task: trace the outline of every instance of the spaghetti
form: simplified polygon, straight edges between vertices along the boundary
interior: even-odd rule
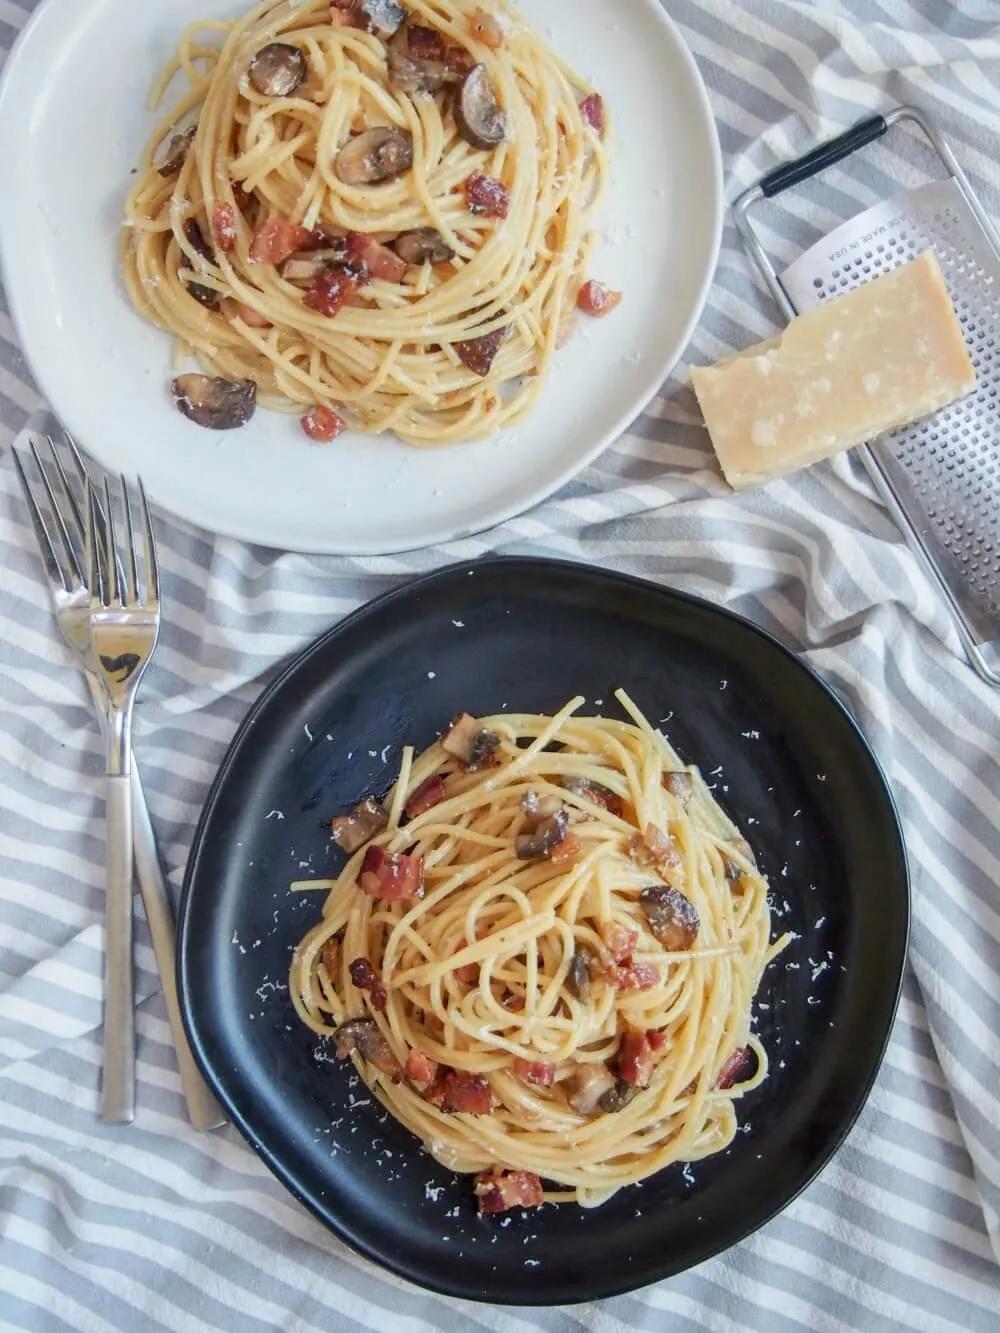
[[[367,432],[390,431],[415,446],[484,437],[520,419],[536,401],[578,304],[593,315],[607,313],[618,296],[584,277],[592,247],[591,218],[606,179],[605,110],[599,95],[563,64],[504,0],[491,4],[489,15],[465,0],[355,0],[268,0],[234,23],[207,21],[190,26],[150,94],[155,109],[178,74],[187,90],[154,130],[128,201],[121,256],[126,287],[136,310],[176,338],[177,363],[192,356],[208,374],[181,376],[173,383],[176,403],[192,420],[216,430],[245,424],[259,401],[276,410],[304,413],[302,427],[315,440],[333,439],[349,422]]]
[[[618,693],[630,721],[579,716],[580,697],[553,717],[503,715],[477,721],[462,715],[441,740],[417,758],[409,748],[385,806],[370,799],[333,826],[336,839],[352,852],[338,879],[292,886],[329,890],[321,920],[300,943],[291,965],[290,990],[299,1018],[321,1037],[333,1038],[386,1108],[448,1168],[477,1175],[476,1190],[483,1212],[550,1201],[592,1206],[674,1162],[700,1159],[728,1147],[737,1129],[736,1100],[767,1077],[767,1055],[750,1028],[752,1003],[764,969],[789,938],[771,944],[767,886],[747,845],[695,770],[687,767],[623,692]]]

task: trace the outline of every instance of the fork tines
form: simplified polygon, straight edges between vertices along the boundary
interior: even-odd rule
[[[119,482],[125,534],[126,559],[123,563],[115,537],[115,516],[111,482],[107,475],[99,488],[94,482],[72,436],[66,433],[63,438],[80,494],[79,498],[52,436],[45,436],[48,446],[44,458],[33,436],[28,444],[32,462],[27,468],[19,450],[12,449],[15,468],[50,583],[69,593],[88,587],[94,602],[105,606],[152,605],[159,599],[159,575],[149,504],[140,478],[136,481],[141,502],[144,555],[144,592],[141,598],[129,488],[123,476]],[[36,488],[44,494],[44,504],[39,503]]]

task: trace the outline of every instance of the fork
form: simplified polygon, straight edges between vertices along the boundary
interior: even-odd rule
[[[154,535],[146,494],[138,478],[143,517],[144,581],[140,592],[129,491],[123,476],[119,480],[125,532],[124,556],[120,559],[110,477],[104,476],[105,522],[101,531],[95,486],[88,475],[86,488],[85,543],[90,604],[89,622],[92,666],[104,697],[106,768],[106,914],[103,1120],[114,1123],[130,1123],[135,1114],[133,940],[131,757],[133,709],[139,684],[156,646],[160,620],[159,579]]]
[[[40,551],[58,627],[80,661],[102,726],[104,711],[103,697],[91,661],[90,594],[85,579],[83,547],[86,525],[53,439],[47,436],[51,464],[45,466],[34,439],[28,435],[28,445],[48,503],[49,524],[36,500],[18,449],[12,449],[13,460]],[[175,1047],[181,1084],[192,1126],[203,1131],[224,1125],[226,1118],[197,1068],[186,1038],[177,995],[175,971],[175,934],[172,910],[139,773],[133,762],[131,777],[135,866]],[[82,487],[86,489],[89,473],[72,437],[65,435],[65,444]],[[104,542],[105,516],[98,494],[94,494],[99,534]],[[49,476],[50,468],[55,476],[55,488]],[[57,488],[65,499],[57,500]]]

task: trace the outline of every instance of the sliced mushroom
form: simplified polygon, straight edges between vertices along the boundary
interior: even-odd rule
[[[543,821],[533,833],[519,834],[515,841],[515,852],[518,859],[526,861],[546,857],[566,839],[568,827],[568,816],[566,810],[560,810],[558,813]]]
[[[579,1064],[567,1082],[569,1090],[569,1103],[572,1109],[581,1115],[592,1116],[601,1108],[602,1099],[612,1094],[616,1090],[617,1080],[604,1063],[597,1064]]]
[[[413,167],[413,139],[410,132],[388,127],[378,127],[357,135],[342,148],[335,161],[335,171],[339,179],[346,184],[355,186],[392,180]]]
[[[174,135],[170,141],[164,158],[158,169],[160,176],[168,178],[179,173],[184,163],[195,138],[197,130],[197,126],[192,126],[187,129]]]
[[[337,1058],[345,1059],[356,1050],[379,1070],[397,1081],[402,1075],[402,1069],[391,1048],[374,1019],[353,1019],[342,1024],[335,1032]]]
[[[632,860],[642,867],[654,866],[660,874],[666,878],[669,870],[681,863],[681,858],[672,835],[656,828],[652,823],[648,823],[643,834],[636,833],[629,844],[628,853]]]
[[[493,766],[495,752],[500,744],[500,736],[495,732],[482,728],[473,739],[470,748],[470,755],[467,766],[470,772],[475,771],[483,767]]]
[[[455,119],[461,136],[472,146],[484,150],[494,148],[505,140],[507,135],[507,119],[498,102],[487,72],[485,65],[479,64],[470,71],[464,80],[455,103]]]
[[[607,1091],[599,1098],[598,1105],[601,1110],[607,1113],[616,1113],[624,1109],[639,1092],[639,1088],[618,1077],[612,1088]]]
[[[484,378],[489,375],[494,361],[508,333],[508,329],[504,327],[477,338],[457,342],[453,344],[455,353],[464,365],[478,375]]]
[[[206,240],[199,224],[195,218],[188,218],[185,222],[183,228],[184,234],[190,245],[200,257],[213,264],[215,263],[215,254],[211,247]]]
[[[434,43],[424,40],[410,42],[413,32],[419,39],[426,33],[438,34],[419,25],[406,25],[398,31],[389,45],[387,59],[390,84],[398,91],[411,94],[419,92],[435,93],[455,77],[449,70],[444,58],[443,40]]]
[[[685,804],[689,801],[693,793],[693,780],[691,774],[685,771],[663,773],[662,784],[664,788],[679,799]]]
[[[731,881],[739,881],[743,874],[743,868],[726,853],[725,849],[719,848],[723,862],[727,879]],[[740,836],[731,840],[732,848],[741,855],[755,868],[757,864],[755,856],[749,843]]]
[[[668,952],[678,952],[689,949],[696,939],[700,926],[699,915],[693,903],[683,894],[673,888],[658,885],[643,889],[640,895],[640,903],[654,935]]]
[[[341,262],[344,258],[345,252],[343,245],[304,254],[297,254],[286,260],[281,269],[282,277],[290,281],[313,281],[328,265]]]
[[[406,10],[395,0],[360,0],[359,9],[367,20],[370,28],[379,35],[394,35],[406,20]]]
[[[521,798],[520,805],[523,812],[532,822],[529,827],[535,827],[544,820],[549,818],[563,809],[563,804],[559,797],[553,796],[540,797],[533,789],[528,789]]]
[[[190,296],[201,305],[211,310],[216,311],[220,309],[221,301],[219,292],[215,289],[197,282],[191,281],[186,284],[187,290]]]
[[[466,713],[461,713],[454,718],[442,736],[442,747],[445,752],[460,760],[471,771],[491,764],[501,739],[496,733],[482,727],[477,719]]]
[[[257,386],[253,380],[232,381],[222,378],[193,373],[180,376],[173,381],[172,390],[178,410],[195,424],[213,430],[226,430],[240,428],[251,419],[255,411]]]
[[[454,258],[455,253],[438,230],[428,227],[402,233],[393,244],[394,251],[408,264],[417,265],[427,262],[434,264],[447,262]]]
[[[289,96],[296,91],[306,77],[307,63],[304,53],[297,47],[288,43],[274,42],[263,47],[254,57],[250,64],[248,72],[250,81],[255,90],[263,96],[279,98]]]
[[[572,958],[567,978],[570,989],[578,999],[585,1003],[589,1002],[591,989],[591,966],[595,959],[591,951],[584,946],[580,946],[575,951]]]
[[[332,820],[330,826],[333,841],[350,856],[388,824],[388,814],[383,804],[374,797],[369,796],[363,800],[347,815],[337,817]]]

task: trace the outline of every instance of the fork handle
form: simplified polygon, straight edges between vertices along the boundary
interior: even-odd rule
[[[128,774],[106,777],[106,893],[104,1043],[102,1118],[107,1123],[127,1124],[133,1121],[135,1113],[135,1064],[133,947],[133,894],[132,889],[133,849],[131,788]]]
[[[183,1025],[176,983],[176,950],[175,927],[170,899],[157,848],[155,837],[137,765],[132,761],[132,808],[136,870],[148,927],[161,980],[163,996],[173,1038],[182,1089],[190,1122],[198,1130],[214,1129],[226,1124],[226,1117],[201,1074],[192,1054]]]

